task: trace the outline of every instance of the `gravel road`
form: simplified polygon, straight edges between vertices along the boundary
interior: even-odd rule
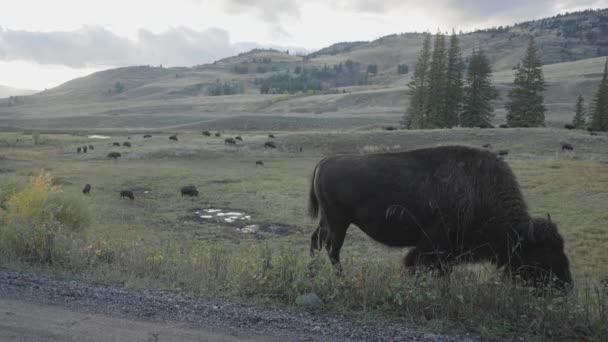
[[[73,338],[74,341],[89,340],[126,340],[140,329],[155,341],[181,340],[175,334],[193,336],[197,329],[210,332],[195,340],[258,340],[319,341],[478,341],[478,339],[465,336],[449,336],[423,333],[396,325],[370,326],[345,318],[319,313],[315,314],[234,303],[226,300],[194,298],[177,292],[148,289],[127,289],[116,286],[66,280],[42,274],[10,271],[0,269],[0,304],[2,319],[0,326],[0,341],[5,341],[2,337],[4,329],[6,338],[8,331],[27,331],[27,325],[23,325],[23,319],[19,320],[14,312],[18,308],[25,312],[38,313],[38,318],[33,316],[29,318],[33,320],[46,316],[66,317],[72,314],[91,315],[80,329],[92,334],[84,339]],[[31,328],[44,336],[44,323]],[[107,317],[98,324],[106,324],[105,329],[95,325],[99,321],[93,316]],[[158,332],[150,333],[150,324],[157,326]],[[175,327],[170,338],[171,331],[162,329],[168,325]],[[50,321],[46,325],[56,327],[58,323]],[[114,329],[114,335],[108,335],[108,329]],[[102,334],[93,339],[95,333]],[[106,339],[102,336],[116,337]],[[12,320],[4,318],[14,316]]]

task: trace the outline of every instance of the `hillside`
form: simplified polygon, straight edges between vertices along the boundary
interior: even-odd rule
[[[123,127],[127,123],[136,127],[186,127],[190,124],[210,120],[220,120],[254,114],[259,115],[322,118],[368,118],[370,123],[379,122],[397,123],[406,105],[409,74],[398,75],[397,66],[406,63],[412,72],[422,43],[422,33],[405,33],[391,35],[369,42],[348,42],[338,43],[305,56],[294,56],[275,50],[256,50],[220,60],[212,64],[174,68],[137,66],[106,70],[67,82],[57,87],[29,96],[0,100],[0,127],[60,127],[65,121],[47,122],[58,118],[77,117],[84,118],[77,128],[96,127]],[[567,14],[544,19],[461,34],[461,44],[465,58],[474,47],[481,45],[491,60],[497,86],[503,96],[497,103],[497,124],[504,119],[503,101],[512,78],[512,70],[523,54],[530,36],[534,36],[543,58],[545,74],[549,86],[545,102],[550,110],[546,118],[550,124],[560,125],[569,120],[574,102],[579,92],[589,100],[601,74],[604,59],[600,57],[608,54],[608,9]],[[297,89],[320,89],[337,86],[334,90],[290,95],[278,95],[272,85],[266,87],[267,94],[259,94],[270,77]],[[378,74],[366,73],[368,64],[377,64]]]
[[[5,98],[7,98],[11,96],[19,96],[30,95],[34,94],[38,92],[37,90],[27,89],[21,89],[0,85],[0,99]]]

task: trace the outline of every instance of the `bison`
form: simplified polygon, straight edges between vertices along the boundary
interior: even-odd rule
[[[262,166],[264,165],[263,161],[259,160],[255,162],[255,165],[258,166],[258,165]]]
[[[126,147],[130,147],[129,148],[132,146],[130,142],[123,142],[123,144],[122,145]]]
[[[505,156],[509,154],[509,151],[507,150],[501,150],[498,152],[499,156]]]
[[[81,147],[77,147],[77,153],[81,153]]]
[[[86,153],[87,153],[88,149],[88,148],[86,145],[82,147],[83,152]]]
[[[117,159],[122,156],[121,155],[119,152],[109,152],[107,156],[108,158]]]
[[[90,194],[91,186],[90,184],[86,184],[83,189],[82,191],[84,195]]]
[[[224,141],[225,144],[234,145],[236,144],[236,140],[232,138],[226,138]]]
[[[145,138],[150,138],[153,136],[149,134],[146,134],[142,137]]]
[[[90,150],[94,150],[94,146],[91,144],[88,145],[88,146]]]
[[[221,134],[219,131],[215,133],[215,137],[220,137],[221,135]]]
[[[264,148],[276,148],[276,144],[272,141],[268,141],[264,143]]]
[[[575,128],[575,126],[571,124],[565,124],[564,127],[566,129],[571,130]]]
[[[556,279],[556,284],[564,286],[572,282],[568,259],[564,252],[564,242],[551,218],[531,218],[514,174],[506,163],[491,152],[460,146],[446,146],[395,153],[335,156],[321,160],[314,169],[309,194],[309,212],[312,217],[319,217],[319,223],[311,238],[311,255],[325,246],[332,264],[340,271],[340,251],[349,225],[354,224],[376,241],[392,247],[413,247],[405,258],[405,267],[415,274],[417,265],[444,274],[449,274],[452,265],[465,262],[489,261],[499,268],[504,267],[505,274],[538,285],[548,284],[550,280]]]
[[[208,131],[204,131],[203,130],[202,135],[209,137],[211,136],[211,133]]]
[[[492,147],[493,146],[489,143],[485,143],[487,144],[483,144],[482,147],[484,148],[488,148],[488,149]]]
[[[564,150],[573,151],[574,149],[574,148],[571,144],[567,143],[565,143],[561,145],[561,150],[564,151]]]
[[[120,199],[125,198],[125,197],[130,199],[133,200],[134,200],[134,195],[132,191],[130,190],[123,190],[121,191],[120,192]]]
[[[192,185],[187,185],[189,186],[185,186],[181,187],[181,194],[182,198],[184,196],[198,197],[199,193],[196,187]]]
[[[501,124],[500,123],[499,128],[509,128],[511,127],[507,124]]]
[[[116,146],[121,146],[119,142],[113,142],[113,144],[111,145]]]
[[[174,141],[178,141],[177,135],[172,135],[168,137],[170,138],[169,139]]]
[[[275,138],[274,134],[268,134],[268,138]]]
[[[238,141],[243,141],[242,137],[240,136],[236,136],[234,139]]]

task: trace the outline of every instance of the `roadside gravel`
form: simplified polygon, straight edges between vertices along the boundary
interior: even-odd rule
[[[319,313],[315,314],[236,303],[221,299],[208,299],[191,297],[178,292],[149,289],[126,289],[118,286],[66,280],[42,274],[10,271],[0,269],[0,298],[22,300],[35,303],[59,305],[75,311],[151,321],[171,321],[188,323],[194,326],[232,331],[241,336],[254,335],[276,336],[291,341],[434,341],[441,342],[464,341],[478,341],[478,339],[466,336],[450,336],[424,333],[395,325],[376,326],[366,325],[350,319]]]

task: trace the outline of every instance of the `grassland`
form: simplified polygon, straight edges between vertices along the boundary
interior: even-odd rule
[[[65,134],[42,134],[40,145],[34,145],[30,135],[19,132],[0,133],[0,174],[0,184],[38,174],[42,169],[52,174],[63,192],[79,196],[90,212],[92,222],[83,240],[71,240],[61,246],[70,252],[52,265],[29,265],[10,253],[1,253],[0,265],[7,267],[33,267],[79,277],[134,286],[177,288],[202,295],[216,295],[290,305],[297,294],[313,291],[322,297],[328,309],[374,321],[381,317],[434,330],[471,331],[487,338],[508,339],[521,335],[539,339],[605,339],[608,300],[600,282],[608,277],[608,234],[606,205],[608,196],[608,136],[590,136],[584,132],[544,129],[454,129],[410,132],[373,130],[312,132],[274,132],[278,149],[265,150],[261,145],[268,139],[265,133],[251,131],[227,132],[220,138],[204,137],[198,133],[179,133],[179,142],[170,142],[162,132],[146,140],[138,134],[116,136],[103,140]],[[516,173],[533,214],[543,216],[550,213],[564,237],[573,275],[577,286],[577,295],[565,301],[539,299],[502,282],[488,265],[462,267],[456,272],[449,286],[435,278],[413,279],[402,273],[401,260],[406,250],[388,248],[375,243],[354,227],[349,230],[342,254],[346,277],[341,279],[334,276],[324,254],[313,260],[308,255],[309,236],[316,224],[305,215],[310,173],[321,156],[337,153],[363,153],[367,151],[400,150],[447,144],[463,144],[478,146],[490,142],[493,149],[509,149],[507,160]],[[193,212],[203,208],[223,208],[246,212],[252,216],[252,223],[278,225],[286,228],[279,233],[262,236],[238,231],[236,225],[217,222],[201,222]],[[200,192],[199,198],[180,197],[179,187],[189,184],[196,185]],[[241,135],[245,141],[237,147],[224,145],[223,137]],[[119,199],[119,190],[134,190],[136,201]],[[93,152],[76,154],[76,147],[85,144],[95,145]],[[570,142],[576,147],[574,152],[561,153],[561,142]],[[105,157],[110,150],[124,153],[119,160],[110,160]],[[111,147],[111,141],[132,142],[133,147]],[[90,196],[81,195],[81,189],[87,182],[93,186]],[[320,276],[312,277],[309,270],[316,270]],[[257,160],[263,160],[264,166],[254,166]]]

